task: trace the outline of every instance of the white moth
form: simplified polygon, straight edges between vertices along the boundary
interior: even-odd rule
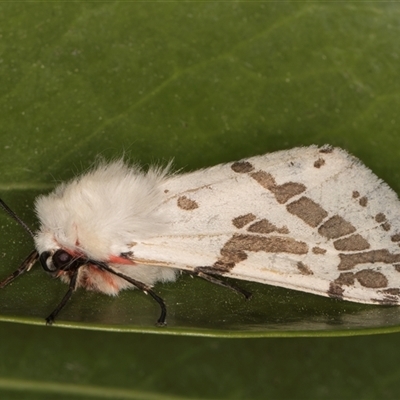
[[[166,310],[164,302],[150,289],[156,282],[176,281],[179,271],[185,271],[237,291],[249,298],[248,293],[219,278],[221,276],[263,283],[361,303],[384,304],[400,304],[400,202],[395,193],[356,158],[339,148],[310,146],[258,156],[185,174],[168,174],[168,169],[151,168],[146,172],[135,166],[128,166],[122,161],[102,164],[85,174],[57,187],[52,193],[36,198],[36,212],[40,222],[40,230],[34,236],[36,248],[15,273],[0,283],[2,288],[20,274],[30,269],[38,259],[46,271],[68,283],[70,288],[60,304],[46,320],[51,323],[76,288],[81,287],[115,296],[123,289],[137,287],[152,296],[162,307],[159,324],[165,323]],[[29,230],[2,201],[3,208]]]

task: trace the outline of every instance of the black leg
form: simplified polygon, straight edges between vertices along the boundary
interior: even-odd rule
[[[28,271],[29,271],[39,258],[37,250],[33,250],[26,258],[22,263],[19,268],[15,271],[9,276],[2,281],[0,283],[0,288],[4,288],[6,286],[19,276]]]
[[[69,284],[69,288],[67,292],[59,304],[56,308],[46,319],[46,323],[47,325],[51,325],[54,321],[56,317],[66,304],[71,297],[73,292],[75,291],[77,282],[77,278],[79,269],[78,267],[74,272],[72,276]]]
[[[199,277],[207,281],[229,289],[239,294],[244,296],[247,300],[252,297],[252,293],[249,292],[241,288],[230,282],[223,281],[215,276],[215,271],[217,270],[207,267],[198,267],[193,271],[183,271],[190,275]],[[214,273],[213,275],[212,270]]]
[[[166,319],[167,311],[166,306],[164,300],[155,293],[150,287],[143,283],[125,275],[114,270],[104,263],[97,263],[96,261],[95,265],[104,270],[122,278],[129,282],[142,291],[146,294],[149,294],[159,305],[161,309],[161,314],[157,321],[157,325],[162,326],[166,326]]]

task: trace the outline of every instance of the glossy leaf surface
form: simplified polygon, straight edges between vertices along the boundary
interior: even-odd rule
[[[122,156],[144,165],[174,159],[175,168],[187,171],[258,154],[304,145],[328,143],[348,149],[400,194],[399,73],[399,5],[394,3],[377,2],[339,3],[314,2],[272,3],[164,3],[90,2],[68,3],[55,1],[46,3],[2,3],[0,9],[0,195],[32,228],[38,228],[32,207],[36,195],[48,192],[55,184],[87,169],[99,155],[108,159]],[[168,302],[169,326],[161,329],[154,326],[159,310],[151,299],[138,292],[124,292],[118,299],[78,290],[59,319],[59,329],[39,326],[68,289],[38,268],[0,292],[0,320],[27,324],[1,323],[1,386],[9,398],[40,398],[71,395],[118,398],[255,398],[302,397],[312,398],[397,397],[396,335],[380,338],[232,340],[213,338],[176,338],[163,334],[225,337],[347,335],[399,331],[400,315],[398,308],[358,305],[251,283],[240,284],[254,293],[250,302],[206,282],[184,276],[175,284],[157,285],[156,290]],[[14,222],[1,213],[0,257],[3,277],[12,272],[32,248],[31,239]],[[162,335],[102,332],[106,330],[152,332]],[[90,333],[64,327],[97,330]],[[284,383],[288,378],[297,388],[293,389]]]

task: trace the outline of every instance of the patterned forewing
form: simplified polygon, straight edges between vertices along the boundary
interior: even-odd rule
[[[355,158],[340,149],[312,146],[273,153],[169,178],[164,188],[165,200],[159,211],[168,216],[171,228],[168,233],[133,246],[134,257],[145,262],[185,269],[200,267],[212,267],[216,273],[236,278],[270,284],[357,302],[395,304],[399,303],[400,293],[400,203],[395,193]]]

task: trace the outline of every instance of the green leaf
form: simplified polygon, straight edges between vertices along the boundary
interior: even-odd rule
[[[391,67],[390,59],[394,59],[397,43],[388,26],[395,21],[395,14],[387,14],[383,23],[380,13],[388,6],[327,6],[309,3],[282,6],[255,4],[121,4],[113,3],[83,4],[31,4],[3,6],[3,37],[14,38],[5,42],[2,54],[2,95],[0,103],[4,116],[0,139],[2,176],[0,186],[2,197],[29,225],[37,226],[32,206],[36,195],[47,192],[58,180],[70,178],[90,166],[98,154],[105,158],[126,157],[144,164],[175,158],[175,167],[188,170],[297,145],[329,143],[342,146],[358,155],[383,178],[397,182],[395,170],[389,171],[396,152],[395,139],[397,70]],[[125,293],[115,300],[98,294],[78,293],[59,318],[59,325],[94,328],[191,334],[256,336],[297,334],[372,329],[392,330],[400,325],[397,308],[354,305],[255,284],[242,284],[254,293],[253,299],[247,302],[231,293],[191,279],[183,279],[176,285],[157,286],[156,290],[165,297],[169,312],[169,327],[161,330],[153,325],[159,311],[156,305],[139,293]],[[1,293],[1,319],[39,324],[59,302],[66,288],[36,271]],[[3,271],[13,271],[32,246],[31,240],[4,213],[0,216],[5,233],[1,243]],[[372,55],[366,59],[358,47]],[[379,141],[375,126],[379,123]]]
[[[398,112],[400,104],[399,53],[399,7],[396,3],[378,2],[337,3],[323,2],[174,2],[50,2],[0,3],[0,195],[31,227],[38,228],[32,205],[35,197],[90,167],[98,155],[110,159],[122,156],[145,165],[174,159],[175,168],[187,171],[245,157],[303,145],[328,143],[345,148],[360,159],[400,194]],[[129,388],[126,398],[153,398],[172,396],[234,398],[296,397],[296,393],[284,387],[282,375],[292,378],[304,367],[297,393],[309,398],[371,396],[378,398],[396,393],[396,378],[377,381],[372,396],[354,383],[334,386],[347,375],[338,371],[336,381],[324,377],[319,357],[331,358],[321,340],[282,342],[243,341],[236,360],[231,359],[232,345],[219,339],[181,338],[116,334],[99,331],[150,332],[162,334],[231,337],[348,335],[400,331],[400,314],[397,307],[368,306],[336,301],[307,294],[246,282],[239,284],[254,293],[249,302],[230,292],[184,275],[176,284],[156,285],[156,290],[167,302],[169,315],[166,329],[154,325],[160,311],[150,297],[136,291],[122,293],[117,299],[79,290],[59,317],[57,326],[97,330],[96,333],[38,327],[61,299],[68,287],[47,277],[38,267],[0,292],[0,320],[24,323],[28,326],[1,323],[4,355],[1,385],[16,396],[18,387],[41,394],[60,393],[99,397],[98,387]],[[4,213],[0,213],[0,257],[3,277],[15,270],[33,246],[31,238]],[[366,363],[378,360],[381,373],[388,372],[378,350],[391,352],[396,345],[389,340],[387,345],[371,350],[374,356],[357,365],[333,357],[333,366],[350,374],[360,367],[356,380],[367,380],[372,374]],[[252,362],[246,354],[265,354],[267,367],[260,357],[253,366],[266,379],[249,386]],[[309,365],[297,364],[295,354],[303,355],[311,342],[318,350]],[[343,346],[327,338],[335,351],[345,357],[355,339],[347,338]],[[93,337],[92,359],[104,366],[89,373],[92,361],[84,354]],[[23,345],[25,335],[33,351],[17,349],[17,359],[9,351]],[[176,371],[158,354],[166,351],[170,360],[177,356]],[[71,361],[61,343],[75,342]],[[212,386],[192,383],[194,375],[206,380],[211,377]],[[372,338],[362,338],[364,349],[375,346]],[[45,356],[47,340],[57,357]],[[48,382],[66,383],[54,389]],[[150,353],[160,366],[145,358]],[[210,356],[208,360],[200,354],[202,349]],[[230,370],[229,379],[221,372]],[[119,367],[112,368],[112,358]]]

